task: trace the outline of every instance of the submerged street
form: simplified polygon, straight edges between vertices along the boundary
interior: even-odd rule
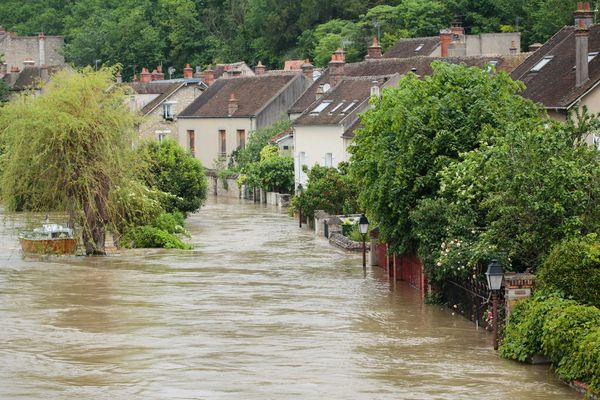
[[[242,201],[211,198],[199,214],[192,215],[186,223],[195,247],[193,251],[157,250],[131,250],[104,258],[71,257],[23,260],[18,244],[16,228],[6,221],[0,233],[0,399],[329,399],[576,399],[581,397],[558,381],[548,366],[529,366],[503,360],[492,349],[491,336],[442,306],[423,305],[418,292],[401,283],[391,284],[380,270],[368,268],[364,276],[360,254],[348,254],[334,248],[308,231],[301,229],[283,210]]]

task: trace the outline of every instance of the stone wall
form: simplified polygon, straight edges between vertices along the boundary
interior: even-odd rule
[[[242,192],[237,184],[237,179],[238,175],[232,176],[226,179],[218,178],[214,170],[207,170],[207,175],[209,182],[209,194],[211,194],[219,197],[238,198],[242,198]]]
[[[139,128],[139,134],[141,139],[150,139],[157,140],[160,133],[178,142],[178,126],[177,115],[193,102],[196,97],[202,93],[195,84],[189,84],[178,89],[172,96],[167,99],[169,101],[178,101],[173,106],[173,110],[175,117],[175,121],[165,120],[163,117],[163,108],[162,104],[158,105],[155,109],[145,116],[144,116]],[[211,167],[209,164],[204,167]]]
[[[330,234],[329,241],[330,244],[348,251],[362,251],[363,245],[361,242],[357,242],[350,239],[344,236],[340,233],[334,233]]]
[[[0,33],[0,54],[4,54],[3,58],[9,72],[12,66],[17,67],[22,70],[24,66],[24,61],[34,61],[36,67],[41,65],[39,36],[17,36],[15,33],[9,32],[7,33]],[[45,64],[49,66],[65,66],[63,51],[64,47],[64,37],[60,36],[45,36]]]

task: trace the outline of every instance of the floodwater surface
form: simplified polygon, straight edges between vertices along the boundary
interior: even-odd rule
[[[23,258],[18,247],[15,228],[6,223],[0,231],[0,399],[262,399],[566,399],[581,398],[557,380],[547,366],[528,366],[500,359],[492,348],[490,335],[444,307],[423,304],[417,291],[403,284],[392,285],[379,269],[362,270],[360,254],[346,254],[302,229],[282,211],[244,201],[211,199],[201,212],[190,217],[187,224],[196,250],[135,250],[101,258],[72,257],[36,259]]]

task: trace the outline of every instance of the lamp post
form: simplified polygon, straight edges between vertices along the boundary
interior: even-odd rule
[[[302,210],[300,205],[298,209],[299,213],[299,227],[302,228]],[[303,191],[303,187],[301,183],[299,183],[297,188],[298,196],[301,196]]]
[[[98,70],[98,66],[101,62],[103,60],[97,59],[95,61],[95,68],[96,72]]]
[[[497,296],[497,292],[501,289],[504,273],[502,267],[497,260],[493,260],[488,266],[486,274],[487,281],[488,287],[492,294],[492,306],[493,328],[493,338],[494,350],[498,350],[498,317]]]
[[[366,235],[368,231],[368,227],[369,223],[367,217],[363,214],[362,213],[359,219],[359,230],[362,236],[363,242],[363,268],[367,269],[366,268]]]

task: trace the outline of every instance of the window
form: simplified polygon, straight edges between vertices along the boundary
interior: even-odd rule
[[[553,59],[554,56],[546,56],[535,65],[530,71],[531,72],[538,72]]]
[[[175,115],[174,114],[174,105],[177,102],[173,101],[168,101],[164,103],[163,104],[163,118],[166,120],[174,120]]]
[[[311,114],[318,114],[327,108],[331,103],[331,101],[325,101],[321,103],[311,111]]]
[[[350,109],[356,105],[357,101],[352,101],[347,107],[343,109],[342,113],[347,113]]]
[[[599,53],[597,52],[590,52],[588,55],[588,63],[592,61]]]
[[[226,131],[224,130],[219,130],[219,157],[220,161],[225,159],[227,155],[226,151]]]
[[[161,142],[165,139],[167,138],[167,136],[172,132],[169,130],[159,130],[155,131],[157,141],[160,143]]]
[[[237,130],[237,140],[238,148],[243,149],[245,148],[246,139],[246,135],[245,130]]]
[[[329,168],[333,167],[333,154],[331,153],[326,153],[324,157],[324,167],[329,167]]]
[[[195,134],[194,130],[187,130],[188,139],[189,147],[190,151],[193,156],[195,155]]]
[[[419,44],[415,50],[415,52],[419,52],[424,46],[424,44]]]
[[[344,103],[343,101],[340,103],[331,110],[330,113],[331,114],[335,112],[341,107],[342,107]]]

